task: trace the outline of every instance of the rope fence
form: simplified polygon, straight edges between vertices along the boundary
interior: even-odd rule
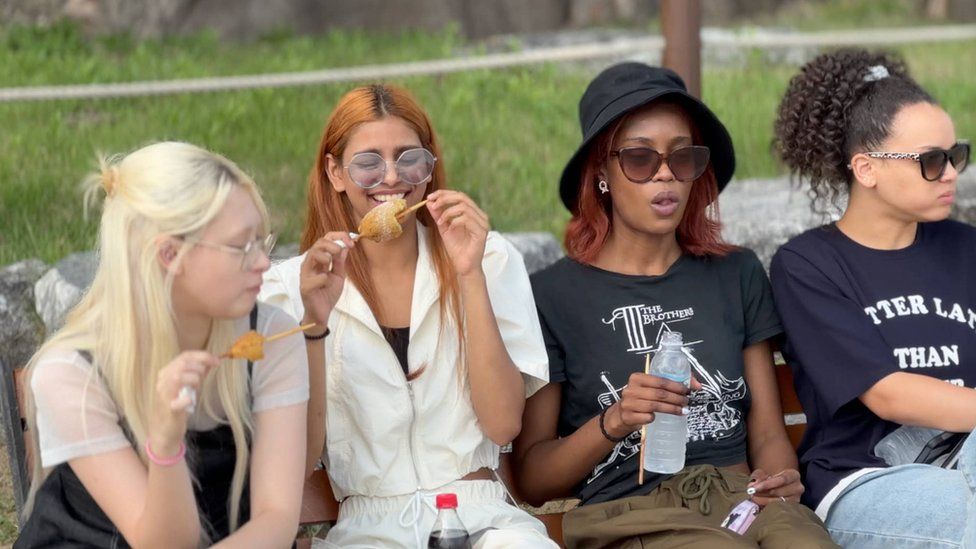
[[[0,102],[114,98],[301,86],[445,74],[464,71],[507,68],[546,63],[589,61],[664,50],[664,39],[658,35],[645,38],[620,39],[609,42],[542,48],[518,52],[490,54],[479,56],[299,72],[116,83],[0,88]],[[867,46],[976,40],[976,25],[954,25],[889,29],[866,29],[801,33],[768,31],[719,35],[707,32],[702,35],[703,49],[756,48],[766,49],[811,48],[862,45]]]

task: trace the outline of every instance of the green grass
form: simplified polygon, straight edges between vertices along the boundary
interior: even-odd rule
[[[297,240],[304,212],[305,182],[325,119],[339,97],[354,84],[109,100],[0,104],[0,265],[34,256],[53,262],[71,252],[92,248],[96,225],[83,220],[77,184],[92,166],[96,152],[124,152],[158,139],[182,139],[203,145],[235,159],[260,182],[284,242]],[[429,110],[442,141],[450,184],[471,194],[489,212],[497,229],[561,232],[567,217],[556,196],[556,184],[563,165],[579,140],[575,105],[593,71],[568,66],[541,66],[532,68],[477,72],[402,80]],[[454,31],[390,35],[338,32],[319,37],[295,37],[284,31],[243,44],[222,43],[212,34],[140,42],[124,35],[90,40],[72,26],[59,25],[49,29],[0,28],[0,87],[177,78],[305,70],[447,57],[466,46]],[[771,65],[756,52],[744,66],[706,69],[703,83],[705,99],[729,127],[736,143],[739,178],[772,176],[783,173],[769,152],[773,112],[795,67]],[[976,42],[901,47],[918,79],[940,100],[954,118],[959,136],[976,138],[976,82],[970,70],[976,63]],[[917,0],[827,0],[813,9],[806,2],[752,22],[801,28],[843,28],[864,24],[900,26],[919,22]],[[4,454],[0,456],[0,544],[12,542],[17,528]]]
[[[113,35],[94,38],[86,37],[75,25],[60,23],[49,28],[21,27],[0,28],[0,82],[4,86],[45,85],[96,82],[121,82],[134,80],[184,78],[309,70],[327,67],[342,67],[448,57],[462,44],[458,34],[450,28],[440,33],[413,31],[395,35],[370,34],[360,31],[336,31],[319,37],[295,36],[285,31],[258,37],[244,45],[219,40],[215,33],[206,32],[190,36],[139,41],[128,35]]]
[[[925,18],[924,0],[821,0],[817,1],[797,1],[786,4],[779,9],[767,14],[759,14],[747,22],[752,25],[762,25],[786,27],[804,30],[828,30],[871,27],[900,27],[937,24],[950,24],[954,21],[941,21],[929,20]]]
[[[13,487],[12,478],[9,466],[5,444],[0,441],[0,544],[5,547],[12,543],[17,535],[18,525],[15,503],[13,497]]]
[[[123,99],[0,104],[0,265],[30,257],[52,262],[71,252],[91,248],[97,224],[83,221],[77,184],[92,167],[96,152],[124,152],[158,139],[180,139],[206,146],[235,160],[260,182],[284,242],[297,240],[304,211],[305,183],[325,118],[350,84]],[[399,81],[413,91],[430,112],[441,138],[450,184],[472,195],[491,215],[493,226],[501,230],[561,231],[567,216],[557,199],[556,184],[563,165],[579,140],[575,106],[592,72],[574,67],[548,65],[525,68],[412,78]],[[71,27],[59,26],[49,30],[9,29],[0,32],[0,86],[113,81],[291,70],[449,56],[460,43],[454,32],[371,37],[360,33],[335,33],[319,38],[276,36],[245,44],[225,44],[210,36],[139,42],[120,36],[88,41]],[[705,99],[729,127],[738,151],[738,178],[772,176],[782,172],[769,152],[773,112],[795,67],[771,65],[756,54],[742,67],[706,68],[703,81]],[[976,42],[904,47],[914,74],[940,99],[955,118],[960,136],[976,136],[976,83],[968,71],[976,62]]]
[[[295,241],[300,228],[306,181],[325,119],[340,96],[352,84],[111,100],[0,104],[0,123],[7,130],[0,135],[0,216],[6,228],[0,232],[0,265],[33,255],[52,262],[69,252],[92,247],[95,224],[81,219],[77,183],[92,166],[96,151],[113,152],[126,151],[158,139],[179,139],[201,144],[234,159],[260,181],[284,241]],[[492,213],[496,227],[558,230],[564,218],[552,197],[558,168],[577,138],[574,127],[575,101],[586,81],[584,75],[566,74],[554,67],[496,72],[481,71],[401,81],[427,106],[439,132],[452,185],[466,191]],[[220,44],[208,36],[122,48],[123,38],[86,42],[65,26],[46,32],[21,29],[7,33],[7,47],[0,50],[0,86],[195,76],[285,70],[305,70],[349,64],[449,56],[456,43],[454,34],[386,36],[371,42],[364,35],[343,33],[319,38],[276,38],[272,49],[265,40],[245,45]],[[144,52],[153,51],[173,59],[161,60]],[[351,44],[351,56],[344,55],[343,43]],[[81,66],[84,78],[68,69]],[[114,55],[113,65],[103,60]]]

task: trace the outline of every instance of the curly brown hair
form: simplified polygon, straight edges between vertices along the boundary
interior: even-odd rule
[[[800,73],[793,77],[779,106],[774,128],[773,146],[782,161],[790,168],[792,175],[802,182],[809,182],[814,201],[814,209],[824,211],[827,204],[836,205],[839,198],[849,190],[852,176],[847,166],[851,157],[858,152],[876,149],[888,138],[892,121],[903,106],[926,102],[935,104],[935,100],[910,77],[904,61],[894,54],[882,52],[873,53],[862,49],[842,49],[820,55],[802,67]],[[866,78],[876,66],[884,67],[889,75],[878,79]]]

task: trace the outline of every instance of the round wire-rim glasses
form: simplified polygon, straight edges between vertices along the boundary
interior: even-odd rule
[[[394,169],[399,179],[408,184],[415,186],[425,183],[431,179],[437,158],[427,149],[419,147],[406,150],[399,155],[394,163]],[[354,155],[345,168],[353,182],[363,189],[371,189],[383,182],[389,168],[388,162],[379,154],[374,152],[364,152]]]

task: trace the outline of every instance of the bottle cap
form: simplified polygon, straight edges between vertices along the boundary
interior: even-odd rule
[[[452,493],[444,493],[436,495],[436,505],[437,509],[453,509],[458,507],[457,498],[456,494]]]
[[[681,332],[668,331],[663,333],[662,333],[660,342],[662,346],[667,345],[671,345],[680,346],[683,342]]]

